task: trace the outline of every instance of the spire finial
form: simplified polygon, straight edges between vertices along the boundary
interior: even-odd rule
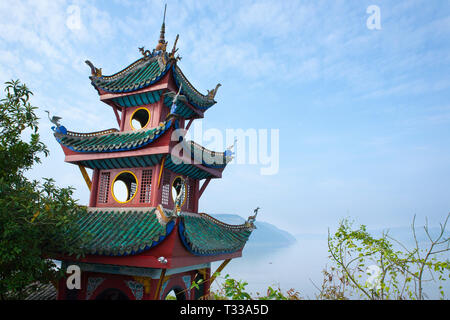
[[[157,51],[162,50],[160,51],[165,51],[167,44],[167,43],[165,40],[165,19],[167,4],[165,4],[165,6],[163,18],[163,22],[161,28],[159,41],[156,47],[156,49]]]
[[[167,5],[166,3],[165,6],[163,18],[163,26],[165,23],[165,18]]]

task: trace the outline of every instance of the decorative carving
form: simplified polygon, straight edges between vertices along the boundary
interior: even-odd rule
[[[140,282],[129,280],[131,281],[125,281],[128,287],[129,287],[136,299],[137,300],[142,300],[143,297],[144,287]]]
[[[141,53],[144,57],[150,57],[152,56],[152,52],[149,51],[151,50],[145,50],[145,47],[140,47],[138,48]]]
[[[254,224],[255,221],[260,207],[257,207],[254,211],[255,214],[253,216],[249,216],[245,224],[248,228],[255,229],[256,229],[256,226]]]
[[[168,42],[166,41],[161,42],[161,39],[160,41],[157,45],[155,49],[158,53],[158,51],[162,52],[166,52],[166,49]]]
[[[189,301],[190,298],[191,289],[190,291],[191,282],[191,277],[190,275],[186,275],[182,277],[183,282],[185,283],[186,289],[186,297]]]
[[[178,48],[176,48],[177,42],[179,38],[179,34],[178,33],[174,42],[172,50],[169,56],[169,57],[173,59],[175,56],[175,54],[178,50]]]
[[[158,221],[162,224],[164,225],[175,217],[170,214],[171,213],[167,214],[166,213],[160,203],[157,207],[156,213]]]
[[[179,212],[181,211],[181,207],[184,201],[185,197],[186,184],[184,179],[181,179],[178,185],[179,186],[175,186],[174,185],[175,189],[179,190],[179,191],[174,202],[174,207],[172,215],[174,216],[178,216]]]
[[[100,285],[105,279],[100,277],[89,277],[88,280],[86,296],[86,300],[89,300],[91,296],[94,292]]]
[[[234,157],[235,152],[233,150],[235,145],[237,141],[237,138],[235,138],[233,144],[230,146],[225,150],[224,155],[225,157],[229,157],[231,159],[235,158]]]
[[[145,294],[150,294],[151,284],[152,277],[146,277],[134,276],[133,278],[138,282],[143,285]]]
[[[167,258],[163,257],[165,256],[161,256],[156,260],[159,262],[163,264],[167,264],[168,261]]]
[[[85,63],[90,67],[91,71],[91,76],[100,77],[102,76],[102,69],[100,68],[96,68],[93,64],[93,63],[88,60],[86,60]]]
[[[55,124],[56,125],[51,127],[51,128],[54,132],[62,134],[67,134],[67,129],[58,122],[63,118],[56,116],[50,117],[50,112],[47,110],[44,111],[48,114],[48,117],[51,123]]]
[[[211,90],[207,90],[208,93],[207,94],[208,99],[213,100],[215,96],[218,90],[218,89],[221,85],[222,84],[218,83],[215,88]]]
[[[164,70],[166,66],[167,62],[165,57],[165,53],[163,52],[161,52],[159,56],[158,54],[157,60],[159,67],[160,70]]]
[[[177,108],[177,104],[178,100],[179,100],[184,103],[186,103],[188,102],[187,98],[183,95],[180,95],[180,93],[182,89],[182,85],[181,83],[178,91],[175,95],[175,93],[171,91],[165,93],[165,95],[172,98],[172,105],[169,113],[166,117],[166,121],[170,118],[176,117],[177,116],[176,112]]]
[[[58,116],[54,116],[50,118],[50,112],[47,110],[44,111],[48,114],[48,117],[51,123],[55,124],[58,129],[61,126],[59,122],[62,118]]]

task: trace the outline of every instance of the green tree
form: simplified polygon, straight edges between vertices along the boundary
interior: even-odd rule
[[[440,227],[439,232],[433,238],[427,223],[424,227],[424,231],[427,238],[427,245],[418,240],[414,218],[412,225],[412,233],[414,244],[411,249],[385,232],[379,237],[374,237],[367,231],[366,226],[362,225],[357,229],[353,229],[352,224],[347,219],[343,220],[334,235],[328,235],[328,246],[331,260],[333,264],[330,269],[324,271],[324,281],[320,289],[319,299],[344,299],[353,298],[358,295],[362,298],[378,300],[385,299],[405,299],[422,300],[427,298],[424,288],[424,283],[431,282],[438,288],[441,298],[446,298],[442,283],[450,278],[450,263],[445,253],[450,252],[450,239],[445,232],[450,213]]]
[[[41,162],[41,155],[48,156],[49,152],[45,145],[41,142],[38,130],[38,119],[35,113],[36,107],[31,105],[30,100],[32,93],[25,85],[16,80],[5,83],[4,96],[0,101],[0,259],[0,299],[13,298],[22,298],[39,284],[53,283],[62,275],[62,271],[57,270],[54,262],[49,258],[57,255],[62,252],[79,255],[81,243],[74,240],[73,234],[77,231],[73,213],[77,210],[83,210],[72,197],[73,188],[58,188],[51,179],[44,179],[44,183],[28,179],[24,174],[35,165]]]

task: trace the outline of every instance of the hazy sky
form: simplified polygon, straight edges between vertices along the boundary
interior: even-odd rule
[[[212,181],[201,199],[200,210],[209,213],[232,213],[247,217],[257,205],[261,207],[260,218],[294,233],[323,231],[336,225],[341,218],[348,216],[373,228],[409,225],[415,213],[422,224],[426,215],[432,224],[442,220],[450,209],[450,1],[353,1],[167,1],[166,36],[170,49],[177,33],[181,68],[193,84],[204,93],[219,81],[222,85],[216,97],[217,103],[206,114],[202,128],[230,129],[280,129],[280,168],[278,174],[266,176],[260,174],[261,165],[228,165],[222,179]],[[19,78],[35,93],[32,103],[40,108],[42,138],[51,151],[51,156],[29,174],[33,177],[54,177],[60,186],[73,185],[81,203],[88,203],[88,190],[77,167],[63,162],[63,152],[53,137],[44,109],[61,116],[63,124],[71,131],[89,132],[118,126],[112,110],[100,101],[88,78],[90,71],[83,61],[89,59],[107,75],[115,73],[140,57],[138,47],[153,48],[158,40],[164,1],[4,1],[0,1],[0,81]],[[368,30],[366,23],[370,15],[365,11],[369,5],[378,5],[381,15],[381,30]],[[80,25],[74,24],[73,13],[80,12]]]

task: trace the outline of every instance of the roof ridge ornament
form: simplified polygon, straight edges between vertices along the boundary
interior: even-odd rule
[[[253,216],[249,216],[246,222],[245,223],[246,226],[251,229],[256,229],[256,226],[254,224],[257,215],[260,208],[261,207],[258,207],[254,209],[254,214]]]
[[[234,157],[235,152],[233,151],[234,147],[235,146],[237,142],[237,138],[235,137],[233,144],[231,145],[225,150],[224,155],[225,157],[229,157],[232,160]]]
[[[166,117],[166,121],[170,118],[175,117],[177,116],[176,112],[177,108],[177,104],[178,100],[179,100],[184,103],[187,103],[188,101],[186,97],[184,95],[180,94],[182,89],[182,85],[181,83],[178,91],[175,95],[175,93],[171,91],[170,91],[163,94],[171,98],[172,98],[172,105],[169,113]]]
[[[56,124],[50,128],[55,132],[58,133],[66,134],[67,133],[67,129],[58,122],[63,118],[55,115],[52,117],[50,117],[50,112],[47,110],[44,111],[48,114],[48,117],[51,123]]]
[[[222,84],[218,83],[215,88],[211,90],[207,90],[207,97],[208,99],[213,100],[218,90],[218,89],[221,85]]]
[[[91,76],[96,77],[102,77],[102,68],[96,68],[91,61],[87,60],[85,60],[85,62],[91,69]]]
[[[158,43],[155,49],[157,50],[155,51],[161,51],[165,52],[167,46],[167,42],[165,40],[165,20],[167,4],[165,4],[164,14],[163,18],[163,22],[161,27],[160,36]]]
[[[138,48],[140,52],[141,52],[144,57],[150,57],[152,56],[152,52],[149,50],[145,50],[145,47],[140,47]]]
[[[178,50],[178,48],[176,48],[177,43],[179,38],[179,34],[178,33],[175,39],[171,53],[169,55],[169,59],[174,59],[175,61],[176,62],[182,59],[183,58],[179,55],[178,54],[175,58],[175,54]]]

